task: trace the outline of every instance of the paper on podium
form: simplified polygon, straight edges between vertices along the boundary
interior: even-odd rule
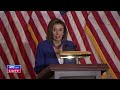
[[[62,51],[58,54],[60,54],[60,58],[66,58],[70,60],[73,58],[75,58],[76,62],[76,64],[79,64],[79,58],[83,58],[87,57],[91,55],[91,52],[87,51]]]
[[[60,54],[60,56],[65,56],[70,55],[75,56],[73,55],[78,56],[90,56],[91,54],[91,52],[87,51],[61,51]]]

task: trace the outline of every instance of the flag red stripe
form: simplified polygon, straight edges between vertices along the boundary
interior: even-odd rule
[[[0,32],[4,29],[3,26],[3,25],[2,23],[1,25],[2,21],[0,17]]]
[[[19,64],[18,59],[12,43],[12,44],[9,36],[7,32],[6,29],[4,29],[4,31],[3,30],[1,32],[6,42],[6,43],[10,51],[12,57],[13,58],[14,62],[16,65]],[[18,74],[18,76],[20,78],[24,77],[24,75],[22,71],[21,74]],[[8,21],[9,19],[11,20],[10,17],[9,13],[6,14],[6,16],[9,16]],[[5,27],[4,27],[5,28]]]
[[[29,23],[36,37],[36,38],[38,41],[39,42],[43,40],[39,32],[38,31],[37,27],[36,27],[32,18],[30,17]]]
[[[41,24],[46,34],[47,30],[47,25],[43,17],[39,11],[35,11],[36,14],[39,20],[39,21]]]
[[[97,32],[96,31],[89,20],[87,22],[87,26],[89,27],[95,38],[101,49],[101,50],[103,53],[105,57],[112,69],[118,78],[120,75],[118,74],[117,73],[119,72],[114,63],[110,57],[110,56],[106,50],[106,49],[102,43],[99,37],[98,36]]]
[[[119,55],[120,52],[113,39],[107,29],[105,25],[102,21],[100,17],[96,11],[94,14],[93,12],[94,18],[95,16],[96,20],[98,23],[102,31],[107,39],[107,41],[108,41],[110,46],[113,47],[115,48],[112,48],[114,52],[120,61],[120,53]]]
[[[10,26],[13,26],[11,27],[12,29],[14,34],[17,41],[18,45],[20,48],[18,49],[22,49],[21,50],[21,56],[24,51],[25,53],[24,48],[22,44],[22,42],[16,27],[10,14],[10,11],[9,13],[8,11],[6,17],[7,15],[8,19]],[[23,78],[25,78],[25,76],[20,77]],[[23,73],[23,71],[21,70],[22,75]],[[12,54],[17,54],[15,52]],[[14,64],[18,64],[20,63],[16,63]],[[11,48],[12,50],[14,49],[12,48]],[[8,42],[7,44],[9,44]],[[6,36],[6,38],[7,38],[7,37]],[[21,48],[21,47],[22,47],[23,48]],[[14,61],[15,61],[15,60],[14,59]],[[18,75],[19,75],[19,74],[18,73]]]
[[[35,57],[35,47],[36,49],[35,44],[32,38],[31,37],[29,30],[28,32],[27,22],[26,24],[25,20],[22,15],[21,12],[17,11],[16,10],[16,14],[21,24],[23,29],[28,41],[31,48],[33,52],[33,53]]]
[[[72,40],[74,43],[74,44],[78,46],[78,50],[81,50],[77,40],[72,28],[69,22],[68,17],[65,13],[63,16],[63,18],[65,22],[67,27],[68,27],[68,31],[70,32],[70,37],[71,35]],[[80,63],[82,64],[86,64],[86,63],[84,59],[82,60],[81,58]],[[74,39],[74,40],[73,41],[73,39]]]
[[[92,53],[92,51],[88,42],[87,38],[85,34],[85,32],[82,27],[77,16],[75,12],[74,11],[70,13],[73,15],[74,19],[75,22],[80,34],[82,39],[84,42],[83,42],[86,48],[86,50],[91,52]],[[91,54],[90,58],[92,63],[95,64],[98,62],[96,61],[95,58],[93,54]]]
[[[53,12],[54,11],[47,11],[48,14],[50,18],[51,19],[57,18],[56,17]]]
[[[120,38],[120,28],[116,22],[113,16],[110,11],[105,11],[105,13],[108,19],[115,31],[118,37]]]
[[[28,70],[31,76],[32,77],[34,78],[35,77],[35,73],[33,73],[34,72],[32,68],[31,63],[30,63],[28,56],[25,50],[23,43],[22,43],[21,37],[20,37],[19,33],[16,27],[14,22],[13,22],[13,20],[11,19],[13,23],[10,23],[12,27],[13,26],[12,29],[17,41],[22,56],[24,61],[28,69]],[[11,16],[9,16],[9,19],[11,17],[12,18]],[[13,25],[14,25],[14,26]],[[25,78],[25,77],[24,77]]]
[[[78,46],[78,50],[81,50],[77,40],[75,35],[69,22],[68,18],[66,14],[64,14],[63,17],[64,20],[68,29],[68,33],[69,32],[73,42],[74,42],[74,44]]]
[[[0,76],[1,78],[0,79],[5,79],[5,77],[0,68]]]
[[[84,41],[86,44],[85,43],[87,49],[88,48],[89,50],[87,51],[90,51],[92,53],[92,52],[91,48],[89,48],[90,46],[89,47],[86,45],[89,45],[89,44],[86,37],[85,33],[83,32],[84,34],[84,36],[81,32],[82,37],[85,37]],[[97,62],[95,59],[94,54],[92,54],[91,53],[90,59],[93,64],[96,64]],[[86,12],[88,11],[82,11],[83,16],[86,21],[87,21],[88,15],[90,15]],[[85,30],[80,30],[82,31],[84,31]],[[86,43],[86,41],[87,41],[87,42]]]
[[[89,13],[88,15],[87,11],[82,11],[82,13],[84,17],[85,20],[87,20]]]
[[[6,54],[5,54],[3,49],[2,48],[0,43],[1,53],[2,51],[1,56],[1,57],[6,67],[6,68],[7,69],[7,65],[9,65],[9,64]],[[15,79],[15,75],[14,77],[13,73],[8,73],[11,79]],[[6,72],[8,71],[6,70]]]

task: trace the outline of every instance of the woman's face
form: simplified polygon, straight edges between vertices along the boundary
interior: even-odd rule
[[[52,29],[53,36],[53,40],[57,41],[61,41],[64,34],[64,28],[62,24],[56,24],[54,25],[53,26],[53,31]]]

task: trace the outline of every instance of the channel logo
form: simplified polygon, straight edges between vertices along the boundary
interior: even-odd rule
[[[7,65],[7,73],[21,73],[21,65]]]

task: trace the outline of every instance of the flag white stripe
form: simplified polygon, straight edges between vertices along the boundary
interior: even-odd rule
[[[110,23],[107,18],[104,12],[102,11],[100,12],[98,12],[98,13],[101,18],[101,19],[106,27],[108,31],[113,39],[119,50],[120,50],[120,46],[119,48],[120,44],[120,40],[118,36],[117,36],[115,31]]]
[[[7,74],[7,70],[6,66],[3,61],[0,55],[0,68],[5,77],[5,78],[10,79],[10,77],[8,73]]]
[[[29,47],[27,51],[29,52],[30,51],[32,55],[28,57],[32,58],[31,59],[32,63],[31,62],[32,67],[35,67],[35,59],[32,49],[29,49]],[[29,16],[27,12],[25,11],[21,13],[23,14],[22,15],[27,24],[28,24],[29,20]],[[26,48],[27,49],[27,45]]]
[[[27,12],[25,11],[21,11],[21,13],[23,17],[27,24],[28,24],[30,18]]]
[[[111,11],[111,13],[117,23],[119,27],[120,30],[120,15],[115,11]]]
[[[38,31],[40,34],[43,40],[47,39],[46,38],[46,34],[40,22],[39,21],[39,20],[36,14],[35,13],[34,11],[32,14],[32,18],[36,27],[37,27]]]
[[[0,39],[0,43],[2,47],[4,52],[6,55],[7,59],[9,63],[10,66],[12,64],[15,65],[14,61],[12,57],[8,47],[6,42],[5,40],[3,44]],[[15,73],[13,73],[14,77],[17,79],[18,79],[18,75]],[[0,32],[0,38],[3,39],[5,38],[3,36]]]
[[[81,48],[81,50],[86,51],[85,44],[84,46],[83,41],[81,37],[80,32],[79,32],[77,27],[72,16],[70,12],[68,13],[67,14],[68,18],[69,16],[69,22],[71,26],[76,37],[78,43]]]
[[[98,54],[91,40],[87,34],[86,35],[88,41],[93,54],[95,57],[95,59],[99,65],[100,64],[102,63],[101,59]]]
[[[48,25],[48,24],[50,21],[51,20],[47,12],[45,11],[40,11],[40,12],[42,15],[47,25]]]
[[[120,62],[116,56],[111,46],[109,45],[109,43],[104,35],[103,32],[101,32],[101,29],[95,20],[94,16],[91,14],[91,17],[93,17],[91,19],[89,19],[94,28],[93,26],[98,34],[98,35],[104,46],[106,48],[107,51],[113,61],[115,65],[119,71],[120,73]],[[93,18],[93,19],[92,19]]]
[[[81,36],[79,31],[78,30],[78,29],[71,14],[70,12],[68,13],[67,14],[68,18],[69,16],[69,21],[70,23],[74,33],[76,37],[77,41],[78,42],[80,47],[81,47],[81,51],[86,51],[86,49]],[[89,58],[85,58],[86,65],[87,64],[91,64],[92,63],[90,59]]]
[[[86,26],[86,21],[81,11],[75,11],[80,23],[84,31],[85,24]]]
[[[23,45],[27,54],[28,57],[31,63],[32,67],[34,67],[35,57],[34,59],[30,57],[34,57],[34,55],[31,49],[25,34],[22,26],[21,25],[21,24],[18,19],[18,18],[15,13],[16,12],[10,12],[12,17],[15,24],[15,26],[16,26],[20,36],[23,43]]]
[[[10,38],[12,44],[17,56],[18,60],[20,64],[21,66],[22,64],[22,69],[25,76],[25,74],[27,69],[27,73],[28,71],[25,64],[20,52],[18,45],[18,44],[15,37],[13,33],[10,25],[9,24],[8,22],[8,24],[4,24],[4,25],[9,25],[9,26],[11,28],[6,29]],[[30,76],[29,74],[28,79]],[[7,26],[5,26],[7,27],[9,27]],[[25,69],[26,67],[26,71]],[[6,17],[6,19],[7,19],[7,18]],[[4,20],[3,21],[4,23]],[[9,30],[9,31],[8,32],[8,30]],[[6,53],[6,55],[7,55],[7,54]]]

